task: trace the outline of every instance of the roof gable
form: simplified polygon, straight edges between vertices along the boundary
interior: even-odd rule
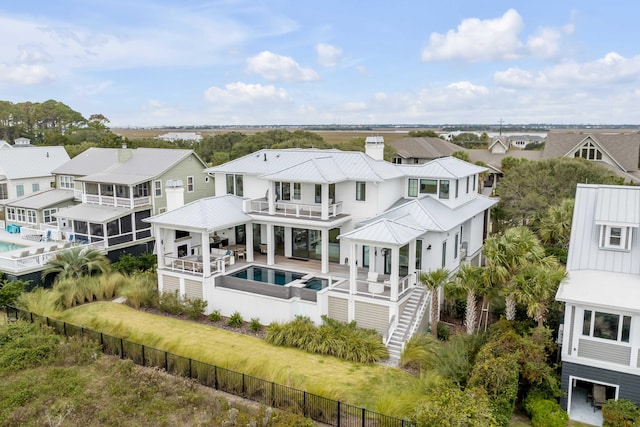
[[[19,179],[35,177],[42,177],[51,176],[53,171],[61,165],[69,161],[69,157],[63,146],[44,146],[42,147],[32,147],[28,149],[3,149],[0,158],[0,175],[4,175],[9,179]]]

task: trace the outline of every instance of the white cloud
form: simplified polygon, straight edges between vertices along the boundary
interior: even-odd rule
[[[247,59],[247,71],[257,74],[270,81],[311,81],[320,79],[318,75],[312,68],[303,68],[294,60],[290,57],[275,54],[269,51],[263,51],[257,55]]]
[[[0,81],[4,81],[15,84],[22,85],[35,85],[45,83],[55,79],[55,74],[42,65],[26,65],[28,64],[14,65],[0,64]]]
[[[471,98],[479,96],[484,96],[489,94],[489,89],[484,86],[475,85],[467,81],[462,81],[449,84],[446,88],[453,92],[456,96],[467,97]]]
[[[539,71],[533,71],[516,68],[510,68],[504,71],[497,71],[494,75],[495,83],[506,88],[521,88],[556,89],[589,88],[596,90],[601,88],[605,85],[616,85],[629,83],[637,80],[637,76],[640,72],[640,55],[630,58],[626,58],[614,52],[606,54],[603,58],[594,61],[582,63],[572,62],[567,62]]]
[[[522,47],[522,43],[517,37],[523,25],[522,18],[515,9],[510,9],[500,18],[484,20],[473,18],[464,19],[456,30],[450,30],[446,34],[432,33],[429,40],[429,45],[422,52],[422,61],[434,61],[456,59],[462,59],[472,61],[477,61],[497,59],[509,59],[517,57],[518,52]]]
[[[225,88],[211,87],[206,90],[204,94],[206,100],[210,102],[234,104],[256,102],[254,101],[286,102],[290,101],[290,97],[284,89],[276,87],[272,85],[250,84],[239,82],[225,84]]]
[[[335,67],[339,61],[342,57],[342,49],[332,45],[328,44],[319,43],[315,47],[317,54],[319,64],[325,67]]]

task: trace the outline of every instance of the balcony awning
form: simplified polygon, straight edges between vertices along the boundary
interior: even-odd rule
[[[403,246],[423,235],[425,231],[421,229],[397,223],[388,219],[384,218],[377,221],[359,228],[347,233],[340,235],[339,238],[367,243],[380,246],[388,245]]]
[[[113,207],[100,205],[81,204],[69,208],[61,209],[55,214],[57,218],[65,218],[75,220],[97,223],[106,223],[115,219],[134,213],[131,209]]]
[[[640,312],[638,304],[640,300],[640,278],[635,274],[617,273],[593,270],[575,270],[569,272],[567,277],[561,284],[556,295],[556,299],[571,304],[605,308],[619,311]]]

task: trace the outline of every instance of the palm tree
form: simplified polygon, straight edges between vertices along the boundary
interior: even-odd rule
[[[566,276],[566,270],[552,257],[547,257],[544,262],[538,265],[532,265],[521,271],[514,279],[518,286],[517,298],[519,302],[527,307],[527,315],[536,321],[538,327],[543,328],[549,305],[553,300],[559,285]]]
[[[76,278],[97,273],[104,273],[110,271],[110,263],[107,257],[96,249],[85,247],[75,247],[70,249],[62,251],[56,254],[56,257],[48,261],[47,267],[42,273],[43,280],[51,274],[55,275],[55,281],[71,278]]]
[[[559,206],[550,206],[538,221],[538,233],[542,242],[548,245],[566,246],[568,244],[571,230],[572,221],[575,199],[563,199]]]
[[[467,265],[461,265],[460,269],[456,275],[456,280],[452,282],[446,287],[447,291],[457,296],[463,296],[466,298],[465,313],[465,318],[464,322],[466,327],[467,334],[473,334],[477,321],[477,299],[485,293],[485,287],[483,279],[484,268],[482,267]]]
[[[431,308],[430,312],[431,334],[432,336],[437,337],[437,325],[439,318],[439,299],[438,292],[440,287],[447,284],[449,276],[449,270],[443,268],[420,274],[419,281],[431,292]]]
[[[544,249],[535,235],[528,227],[515,227],[506,230],[502,235],[493,235],[485,241],[484,252],[489,272],[489,278],[493,286],[497,286],[505,296],[506,314],[507,320],[514,320],[516,312],[516,302],[517,284],[513,279],[522,270],[530,265],[542,262],[546,263]]]

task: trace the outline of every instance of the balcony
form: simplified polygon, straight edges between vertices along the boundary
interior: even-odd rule
[[[83,194],[81,199],[83,203],[92,204],[96,204],[106,206],[110,206],[133,209],[132,208],[151,205],[151,197],[149,196],[129,198],[127,197],[119,197],[108,195]]]
[[[326,214],[323,214],[323,206],[320,204],[310,204],[294,203],[287,201],[279,201],[275,203],[275,210],[274,215],[304,219],[309,219],[324,220],[338,218],[342,213],[342,202],[329,204]],[[244,209],[245,213],[253,214],[272,215],[269,209],[269,202],[264,198],[245,200]]]

